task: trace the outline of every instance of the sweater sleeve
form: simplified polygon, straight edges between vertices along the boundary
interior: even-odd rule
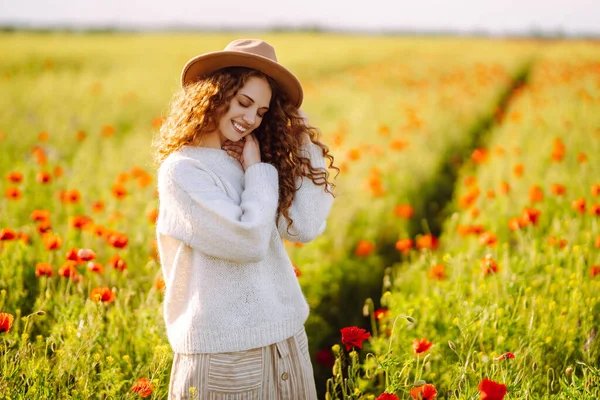
[[[157,227],[158,232],[173,237],[210,256],[238,263],[258,262],[266,257],[278,203],[278,175],[275,167],[267,163],[257,163],[245,170],[245,189],[242,193],[240,205],[231,199],[209,174],[193,161],[184,159],[161,166],[158,175],[158,187],[160,200]]]
[[[315,185],[311,179],[307,177],[303,177],[298,179],[300,187],[295,194],[289,212],[290,216],[294,221],[287,232],[288,220],[282,215],[280,215],[277,223],[280,236],[284,239],[294,242],[308,243],[323,233],[326,227],[326,219],[332,206],[333,200],[333,196],[329,193],[325,192],[325,186],[319,185]],[[311,142],[301,147],[310,159],[313,168],[321,168],[325,170],[327,169],[321,148]]]

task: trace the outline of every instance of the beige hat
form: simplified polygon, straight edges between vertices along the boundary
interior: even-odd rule
[[[292,103],[298,107],[302,104],[303,92],[300,82],[290,71],[277,62],[274,48],[263,40],[255,39],[239,39],[231,42],[221,51],[211,52],[199,55],[189,60],[182,69],[181,82],[182,88],[193,82],[199,77],[222,68],[235,66],[252,68],[260,71],[274,79],[287,94]]]

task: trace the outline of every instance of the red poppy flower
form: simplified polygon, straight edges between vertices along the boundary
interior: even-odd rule
[[[346,350],[349,351],[351,347],[357,347],[362,350],[362,341],[368,339],[371,334],[364,329],[359,328],[355,326],[351,326],[340,329],[342,336],[342,343],[346,346]]]
[[[88,261],[92,260],[96,258],[96,255],[93,250],[89,249],[79,249],[77,253],[78,258],[83,261]]]
[[[480,394],[480,400],[503,400],[504,397],[507,391],[506,385],[495,382],[486,378],[484,378],[480,383],[478,387]]]
[[[417,247],[419,250],[424,249],[429,249],[434,250],[438,247],[439,243],[438,239],[432,235],[430,234],[426,234],[424,235],[423,235],[417,239]]]
[[[386,393],[382,393],[381,395],[376,398],[376,400],[399,400],[399,398],[394,394]]]
[[[481,245],[489,245],[487,246],[493,247],[497,245],[498,241],[496,235],[491,231],[487,231],[481,235],[479,240]]]
[[[5,228],[1,230],[0,231],[0,241],[4,241],[13,240],[16,238],[16,232],[10,228]]]
[[[446,277],[445,269],[445,265],[443,264],[439,264],[430,268],[429,272],[428,270],[428,275],[430,279],[435,280],[444,280]]]
[[[418,339],[416,337],[413,341],[412,346],[413,350],[416,355],[419,355],[427,351],[432,347],[433,343],[424,338]]]
[[[111,257],[109,261],[109,265],[116,269],[117,269],[122,271],[126,269],[127,265],[126,261],[119,256],[120,255],[116,254]]]
[[[52,181],[52,177],[50,173],[46,171],[39,171],[36,175],[35,180],[39,183],[46,184],[51,182]]]
[[[496,261],[489,257],[485,257],[480,260],[481,268],[482,266],[482,271],[484,275],[489,275],[495,273],[497,273],[499,268],[496,262]]]
[[[48,263],[41,262],[36,264],[36,277],[44,276],[51,277],[53,276],[53,273],[52,266]]]
[[[600,196],[600,184],[593,184],[591,188],[591,194],[593,197],[597,197]]]
[[[18,183],[22,182],[23,178],[23,174],[22,173],[18,171],[14,171],[7,174],[7,180],[11,183]]]
[[[399,239],[396,243],[395,245],[396,249],[404,254],[408,254],[413,246],[413,241],[414,240],[406,238],[408,239]]]
[[[58,275],[62,277],[70,278],[74,278],[78,275],[78,271],[75,267],[76,262],[69,260],[59,268]]]
[[[374,312],[374,317],[376,320],[380,320],[388,316],[391,312],[389,309],[384,308],[380,308]]]
[[[49,234],[44,234],[43,239],[44,245],[47,250],[55,250],[59,249],[62,245],[62,240],[59,236],[48,233]]]
[[[437,395],[437,391],[434,385],[430,384],[426,384],[418,387],[414,387],[410,390],[410,394],[413,399],[430,400],[434,399]]]
[[[365,240],[360,240],[355,250],[355,255],[358,257],[365,257],[369,255],[373,252],[375,248],[375,244],[369,241]]]
[[[152,393],[154,388],[154,384],[147,378],[140,378],[133,386],[131,389],[132,392],[136,392],[143,398],[149,397]]]
[[[596,276],[600,275],[600,265],[593,265],[590,269],[589,273],[590,273],[591,278],[595,278]]]
[[[104,267],[101,263],[90,261],[87,265],[89,271],[99,273],[97,274],[102,274],[104,271]]]
[[[45,222],[50,220],[50,213],[48,210],[38,209],[39,210],[34,210],[31,214],[31,220],[38,222]]]
[[[0,313],[0,333],[8,333],[11,329],[14,318],[14,316],[8,313]]]
[[[106,240],[108,244],[116,248],[123,248],[127,246],[128,241],[128,237],[124,234],[114,232],[110,234],[109,234]]]
[[[116,295],[110,288],[106,287],[98,287],[91,290],[90,297],[93,301],[98,302],[100,301],[108,303],[113,302],[116,296]]]
[[[580,214],[584,214],[586,209],[586,202],[585,198],[581,197],[572,202],[572,208]]]
[[[511,352],[507,352],[497,357],[493,358],[494,361],[498,361],[511,359],[515,358],[514,354]]]
[[[400,205],[396,205],[394,208],[394,214],[399,217],[405,219],[410,219],[414,215],[414,211],[413,207],[407,204],[402,204]]]

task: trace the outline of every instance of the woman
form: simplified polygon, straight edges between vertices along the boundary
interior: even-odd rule
[[[160,262],[166,286],[163,311],[169,343],[175,352],[169,388],[169,399],[316,399],[316,391],[304,322],[310,313],[282,239],[306,244],[324,232],[333,197],[324,158],[334,161],[326,146],[317,140],[318,130],[308,125],[300,108],[303,96],[302,87],[295,76],[277,62],[273,47],[261,40],[242,39],[231,42],[224,50],[200,55],[186,62],[181,76],[182,88],[173,98],[170,111],[154,143],[158,172],[159,214],[156,227]]]

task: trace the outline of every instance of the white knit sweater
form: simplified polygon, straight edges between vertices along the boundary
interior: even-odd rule
[[[308,177],[298,181],[301,186],[295,194],[290,214],[294,222],[290,229],[291,237],[286,231],[287,221],[282,215],[276,223],[275,218],[279,199],[277,170],[273,165],[263,162],[254,164],[245,171],[239,161],[220,149],[190,146],[185,146],[167,157],[158,169],[159,214],[156,230],[160,261],[166,288],[163,309],[168,339],[174,352],[191,354],[240,351],[269,345],[292,336],[303,326],[309,314],[309,307],[300,287],[282,240],[306,243],[323,233],[333,200],[332,195],[324,191],[324,186],[314,185]],[[312,143],[302,145],[313,167],[327,169],[321,149]]]

